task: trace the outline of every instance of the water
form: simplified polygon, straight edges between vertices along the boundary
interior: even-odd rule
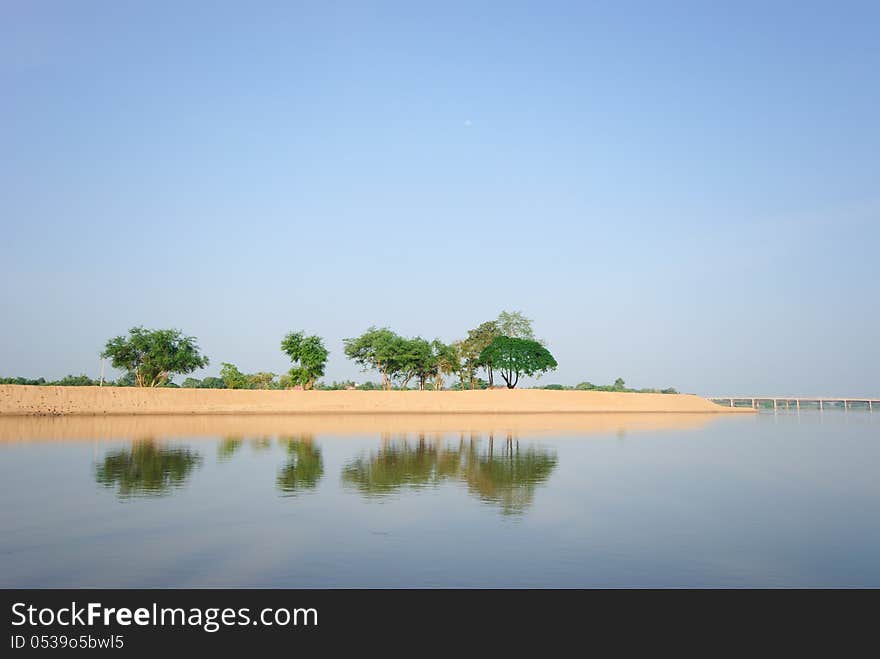
[[[0,587],[330,587],[880,586],[880,438],[878,416],[862,412],[737,415],[598,415],[579,417],[251,418],[0,419]]]

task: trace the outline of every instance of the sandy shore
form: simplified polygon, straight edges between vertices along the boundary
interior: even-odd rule
[[[0,415],[74,415],[305,414],[505,414],[590,413],[749,413],[753,411],[720,406],[695,395],[640,394],[578,391],[521,390],[449,391],[300,391],[266,390],[152,389],[121,387],[73,387],[0,385]]]

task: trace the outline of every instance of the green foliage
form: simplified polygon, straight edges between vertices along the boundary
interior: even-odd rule
[[[485,368],[491,385],[494,378],[494,371],[492,362],[481,358],[482,353],[492,342],[496,337],[503,335],[496,321],[488,321],[481,324],[476,328],[468,331],[467,337],[460,344],[460,373],[462,382],[467,381],[471,389],[476,388],[476,372],[479,367]]]
[[[400,352],[397,357],[399,364],[399,371],[401,375],[401,387],[406,388],[409,382],[414,377],[418,380],[419,390],[424,390],[428,379],[435,377],[438,368],[435,354],[431,343],[420,337],[405,339],[398,343]]]
[[[294,363],[294,365],[289,372],[287,381],[293,386],[301,385],[305,389],[312,389],[317,378],[323,376],[329,352],[325,347],[321,338],[315,335],[305,336],[303,331],[288,333],[281,342],[281,350],[287,354]]]
[[[122,376],[112,383],[115,386],[126,387],[130,387],[137,386],[137,382],[135,374],[131,372],[127,372],[126,374]]]
[[[584,382],[580,383],[574,387],[562,387],[564,388],[585,391],[622,392],[633,393],[652,393],[675,394],[679,393],[676,389],[671,387],[663,389],[650,388],[636,389],[626,388],[623,378],[617,378],[613,384],[607,385],[596,385],[589,382]],[[545,389],[550,388],[548,385]]]
[[[277,388],[277,383],[275,382],[276,374],[269,372],[257,372],[259,373],[250,374],[246,376],[248,384],[248,388],[255,389],[272,389]]]
[[[68,375],[59,380],[47,384],[58,386],[98,386],[101,384],[99,380],[94,380],[84,374],[76,376],[72,375]]]
[[[444,387],[444,376],[451,376],[460,372],[461,368],[461,360],[459,347],[454,344],[446,344],[437,339],[432,342],[432,350],[436,366],[434,374],[434,390],[442,390]]]
[[[536,340],[534,334],[532,326],[532,320],[525,317],[521,312],[517,311],[510,312],[502,311],[495,322],[499,334],[505,336],[516,338],[531,340]]]
[[[367,370],[372,369],[378,370],[382,378],[382,387],[387,390],[391,390],[393,378],[397,376],[401,368],[402,338],[387,328],[370,327],[365,333],[358,337],[343,339],[345,355]]]
[[[243,373],[234,365],[230,363],[222,362],[221,367],[220,376],[226,388],[233,389],[243,389],[248,388],[249,384],[248,376]]]
[[[222,378],[210,376],[203,379],[201,383],[201,388],[212,389],[219,389],[226,388]]]
[[[21,377],[7,377],[5,378],[0,378],[0,384],[30,385],[35,386],[41,386],[48,384],[44,378],[33,379],[29,379]]]
[[[94,380],[83,374],[79,375],[68,375],[56,381],[46,381],[45,378],[31,379],[20,377],[0,378],[0,384],[9,384],[39,386],[98,386],[101,384],[99,380]],[[104,383],[108,385],[113,383]]]
[[[493,364],[500,372],[508,388],[515,388],[521,375],[531,376],[553,370],[557,367],[557,362],[546,348],[536,341],[505,336],[500,336],[495,338],[489,346],[484,349],[479,358],[481,362]]]
[[[194,378],[186,378],[181,386],[185,388],[219,389],[223,389],[227,388],[225,383],[221,378],[209,376],[201,380]]]
[[[157,330],[148,330],[142,327],[135,327],[130,330],[128,336],[118,336],[109,340],[101,357],[110,358],[113,367],[133,373],[138,387],[154,387],[166,383],[173,374],[186,374],[208,365],[209,361],[207,357],[201,355],[195,337],[183,336],[180,331],[175,329]]]
[[[332,383],[328,384],[322,381],[315,384],[315,389],[322,390],[351,390],[363,387],[364,385],[359,386],[352,380],[345,380],[340,382],[334,381]],[[373,385],[373,383],[367,383],[378,389],[382,388],[377,385]]]
[[[406,389],[413,379],[417,380],[420,391],[429,387],[429,381],[433,380],[434,388],[442,388],[443,376],[458,372],[460,368],[460,357],[456,345],[447,345],[436,339],[430,342],[421,337],[405,338],[398,335],[389,329],[372,327],[361,336],[344,340],[345,355],[366,369],[377,369],[382,377],[382,388],[388,390],[395,389]]]
[[[383,386],[381,384],[372,382],[373,381],[368,381],[362,384],[357,385],[356,389],[363,391],[375,391],[382,390]]]

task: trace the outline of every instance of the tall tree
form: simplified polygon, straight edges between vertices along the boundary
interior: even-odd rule
[[[457,348],[454,344],[445,344],[436,338],[432,343],[432,348],[436,364],[436,369],[434,373],[434,386],[435,390],[441,390],[444,386],[444,375],[452,375],[459,372],[461,367],[460,359]]]
[[[387,328],[378,328],[374,327],[369,328],[365,333],[358,337],[343,339],[344,351],[347,357],[366,369],[373,369],[378,370],[382,378],[383,388],[387,390],[391,389],[393,379],[401,372],[401,357],[404,339]]]
[[[480,360],[492,363],[499,371],[509,389],[515,388],[521,375],[533,375],[553,370],[557,367],[557,362],[546,348],[536,341],[505,336],[499,336],[481,353]]]
[[[489,387],[493,386],[493,364],[481,359],[481,354],[486,347],[491,344],[494,339],[502,334],[497,321],[488,321],[481,324],[476,328],[468,331],[468,337],[461,343],[465,372],[467,373],[471,389],[475,388],[476,370],[481,367],[486,369],[488,377]]]
[[[329,352],[325,347],[321,338],[315,335],[306,336],[303,331],[288,333],[281,342],[281,348],[290,358],[295,363],[289,372],[290,382],[295,385],[301,385],[305,389],[312,389],[317,378],[323,376]]]
[[[532,320],[524,316],[523,312],[517,311],[510,312],[506,311],[502,311],[495,322],[500,335],[523,339],[536,340],[534,334],[532,326]]]
[[[403,339],[399,344],[399,353],[396,358],[399,363],[399,375],[402,388],[406,388],[411,378],[416,378],[419,385],[419,390],[423,390],[428,379],[434,376],[437,366],[431,343],[420,337],[409,339]]]
[[[150,330],[140,327],[133,327],[127,336],[118,336],[108,341],[101,356],[110,359],[113,367],[133,373],[137,387],[154,387],[163,385],[175,374],[188,374],[209,364],[208,358],[200,354],[195,337],[183,335],[181,331],[176,329]]]

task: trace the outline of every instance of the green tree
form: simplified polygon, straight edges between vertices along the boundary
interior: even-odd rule
[[[241,372],[234,364],[223,362],[221,366],[220,376],[226,388],[233,389],[243,389],[248,388],[249,384],[248,376]]]
[[[480,356],[480,362],[493,364],[499,371],[509,389],[515,388],[521,375],[531,376],[553,370],[557,367],[557,362],[546,348],[536,341],[505,336],[500,336],[495,338],[489,346],[484,349]]]
[[[419,385],[419,390],[424,390],[426,384],[429,379],[433,378],[437,370],[437,361],[431,343],[419,336],[412,339],[404,339],[400,344],[400,351],[397,359],[399,363],[399,371],[401,379],[401,386],[405,389],[412,378],[416,378]]]
[[[404,339],[387,328],[370,327],[365,333],[358,337],[344,339],[344,351],[347,357],[362,366],[364,370],[373,369],[378,370],[382,378],[382,387],[387,390],[391,389],[393,379],[400,373]]]
[[[212,389],[221,389],[226,388],[226,386],[222,379],[217,377],[210,376],[203,379],[200,386],[201,388]]]
[[[275,385],[276,374],[269,372],[260,372],[247,375],[248,387],[252,389],[272,389]]]
[[[50,383],[51,385],[62,386],[98,386],[100,382],[93,380],[85,374],[78,375],[80,376],[68,375],[60,380]]]
[[[312,389],[317,378],[323,376],[329,352],[325,347],[321,338],[315,335],[306,336],[303,331],[288,333],[281,342],[281,350],[288,355],[294,364],[289,373],[289,382],[293,385],[301,385],[305,389]]]
[[[434,373],[434,386],[435,390],[440,390],[444,388],[444,376],[450,376],[459,372],[461,367],[460,359],[457,348],[454,344],[445,344],[436,338],[432,343],[432,348],[436,364],[436,370]]]
[[[517,311],[510,312],[502,311],[495,322],[499,334],[515,338],[532,340],[536,340],[534,334],[532,326],[532,320],[525,317],[521,312]]]
[[[195,337],[185,336],[178,330],[173,329],[161,330],[148,330],[142,327],[134,327],[129,332],[129,336],[118,336],[109,340],[101,357],[110,358],[113,367],[133,373],[138,387],[155,387],[164,384],[174,374],[188,374],[209,364],[208,358],[201,355]]]
[[[613,391],[623,391],[626,389],[625,385],[625,381],[621,378],[618,377],[614,382],[613,387]]]
[[[485,348],[489,346],[495,338],[503,334],[496,321],[488,321],[481,324],[476,328],[468,331],[467,338],[461,342],[462,360],[462,370],[469,383],[471,389],[475,388],[477,368],[486,368],[490,388],[494,383],[494,369],[492,363],[481,359],[481,355]]]

